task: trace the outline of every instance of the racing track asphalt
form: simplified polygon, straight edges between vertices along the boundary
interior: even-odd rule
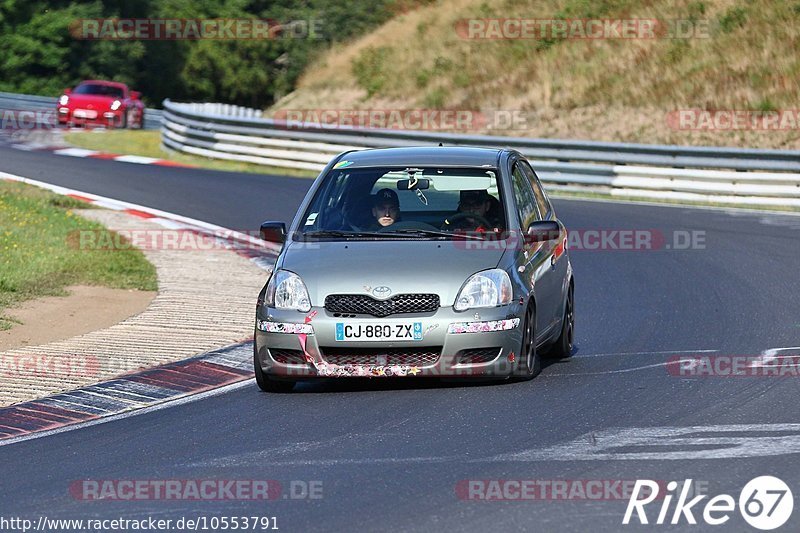
[[[627,500],[490,502],[459,500],[455,488],[461,479],[602,480],[701,480],[711,494],[737,494],[747,481],[759,475],[778,475],[800,496],[800,430],[797,403],[798,380],[789,377],[681,378],[670,375],[663,365],[671,356],[711,349],[725,355],[758,355],[768,348],[800,346],[800,300],[797,296],[800,216],[564,200],[556,200],[556,211],[571,231],[616,228],[657,230],[670,237],[674,231],[705,231],[705,249],[641,251],[571,251],[576,281],[577,350],[571,361],[548,363],[540,376],[531,382],[499,385],[446,385],[413,381],[329,382],[302,385],[294,395],[261,394],[254,384],[194,402],[0,448],[0,516],[83,518],[178,518],[182,516],[276,516],[281,531],[336,530],[468,530],[595,531],[644,530],[643,526],[621,526]],[[0,147],[0,171],[169,211],[240,230],[255,229],[263,219],[289,220],[311,181],[274,176],[146,166],[18,151]],[[310,501],[78,501],[69,494],[70,482],[83,479],[207,479],[278,479],[286,489],[291,480],[322,480],[324,498]],[[688,440],[653,439],[638,448],[619,443],[600,458],[588,457],[614,428],[698,427]],[[750,530],[741,516],[734,512],[725,530]],[[725,458],[732,438],[740,439],[739,458]],[[797,509],[786,530],[800,528]],[[625,454],[643,450],[650,455],[639,459]],[[678,529],[703,530],[682,521]],[[724,427],[736,424],[763,424],[767,426]],[[659,509],[648,507],[651,521]]]

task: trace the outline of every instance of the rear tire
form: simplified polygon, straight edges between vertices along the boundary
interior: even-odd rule
[[[524,373],[517,379],[520,381],[527,381],[532,379],[538,375],[541,371],[541,362],[540,357],[536,348],[535,331],[535,322],[536,318],[533,308],[529,306],[525,314],[525,318],[523,322],[523,335],[520,353],[519,369]]]
[[[254,353],[254,371],[257,384],[262,391],[272,393],[288,393],[292,391],[296,382],[294,381],[286,381],[276,380],[271,378],[263,372],[257,353]]]
[[[562,359],[570,357],[572,354],[574,338],[574,287],[570,285],[565,306],[564,316],[562,322],[562,327],[560,335],[553,345],[548,355],[550,357]]]

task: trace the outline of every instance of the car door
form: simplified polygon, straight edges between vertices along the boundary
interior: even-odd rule
[[[563,304],[567,290],[568,258],[566,250],[566,229],[559,223],[561,230],[559,239],[549,243],[553,248],[551,256],[551,278],[555,286],[553,323],[560,323],[563,315]],[[527,161],[520,161],[522,169],[528,177],[534,193],[539,210],[544,220],[558,221],[554,210],[545,192],[537,175]]]
[[[543,219],[530,179],[522,159],[512,161],[511,177],[520,227],[523,235],[519,240],[521,248],[517,263],[525,267],[523,275],[526,279],[526,284],[533,289],[536,299],[536,321],[537,343],[549,334],[556,323],[556,309],[560,300],[560,283],[553,265],[558,263],[553,259],[557,241],[547,241],[539,243],[528,242],[526,238],[528,229],[533,222]]]

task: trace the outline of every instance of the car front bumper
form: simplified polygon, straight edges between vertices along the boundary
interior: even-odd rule
[[[323,377],[452,377],[456,378],[493,377],[503,378],[524,372],[520,360],[524,307],[516,301],[508,305],[457,312],[451,307],[441,307],[434,313],[405,314],[379,318],[364,315],[348,318],[336,316],[322,308],[313,308],[309,313],[259,308],[257,314],[255,337],[256,359],[265,373],[271,376],[298,380]],[[414,324],[422,333],[420,340],[377,340],[363,341],[341,340],[341,328],[343,324],[354,326],[372,324],[380,324],[392,327]],[[340,329],[337,341],[337,324]]]
[[[92,125],[110,127],[117,127],[122,125],[123,110],[119,109],[115,111],[108,110],[104,111],[99,111],[93,110],[95,114],[89,115],[83,110],[78,110],[85,113],[76,112],[76,110],[66,107],[59,107],[58,112],[58,120],[60,124],[65,125],[70,123],[76,125]]]

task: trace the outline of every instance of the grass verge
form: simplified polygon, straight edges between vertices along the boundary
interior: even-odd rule
[[[309,171],[265,166],[251,163],[219,160],[169,151],[165,151],[161,147],[160,132],[149,130],[142,131],[130,130],[88,130],[81,132],[69,132],[64,135],[65,141],[72,145],[82,148],[124,155],[134,155],[164,159],[181,164],[216,170],[265,174],[273,174],[296,177],[315,178],[319,173]]]
[[[108,253],[82,251],[69,242],[70,233],[80,230],[102,230],[103,226],[75,215],[72,209],[88,207],[85,202],[58,195],[36,187],[8,181],[0,180],[0,330],[9,329],[16,321],[2,315],[4,309],[27,300],[43,296],[64,296],[64,287],[75,284],[98,285],[114,288],[153,291],[157,289],[156,271],[139,250],[133,249]]]

